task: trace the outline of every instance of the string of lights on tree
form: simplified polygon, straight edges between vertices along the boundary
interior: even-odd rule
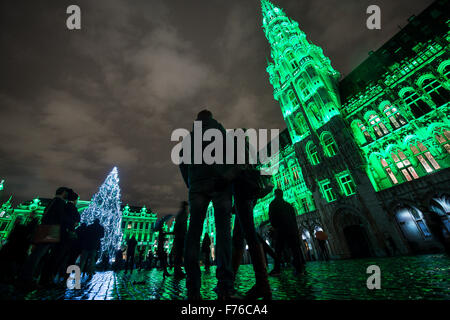
[[[122,238],[122,230],[121,228],[122,216],[120,208],[120,192],[118,172],[117,167],[114,167],[100,187],[98,192],[93,196],[88,208],[82,213],[81,221],[89,225],[93,223],[96,218],[100,219],[100,224],[105,228],[105,235],[101,242],[101,252],[98,258],[100,258],[107,254],[110,260],[114,256],[115,252],[120,246]]]

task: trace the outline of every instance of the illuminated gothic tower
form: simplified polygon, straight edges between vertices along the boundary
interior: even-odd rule
[[[365,172],[367,165],[363,160],[359,149],[342,115],[338,86],[339,74],[331,65],[330,60],[323,54],[323,50],[308,41],[304,32],[299,29],[298,23],[288,18],[282,10],[266,0],[261,0],[263,19],[263,29],[271,47],[271,60],[267,68],[274,91],[274,98],[279,102],[307,188],[311,191],[317,205],[317,211],[304,215],[298,219],[319,218],[323,228],[334,238],[330,243],[335,254],[343,257],[348,256],[349,248],[345,244],[343,228],[350,220],[357,228],[365,222],[366,226],[364,230],[357,230],[361,237],[369,239],[371,255],[382,255],[382,232],[393,233],[391,226],[387,225],[383,216],[379,214],[382,210],[375,196],[375,192]],[[356,208],[352,214],[342,209],[347,207]],[[371,215],[369,208],[376,214]]]
[[[358,168],[361,164],[361,159],[356,145],[340,114],[340,103],[339,92],[337,87],[339,74],[331,65],[330,61],[323,53],[322,49],[307,41],[305,33],[300,30],[297,23],[286,16],[282,9],[275,6],[267,0],[262,0],[263,29],[271,47],[271,55],[273,62],[269,62],[267,69],[270,76],[270,81],[274,89],[274,97],[279,103],[300,163],[303,171],[308,173],[304,177],[308,187],[311,191],[319,191],[328,203],[339,198],[339,189],[347,190],[342,196],[348,196],[355,193],[355,189],[351,171]],[[335,179],[336,175],[340,175],[345,186],[341,185],[339,178]]]
[[[274,63],[269,63],[267,70],[270,76],[270,81],[274,89],[274,97],[280,103],[281,109],[293,142],[296,143],[311,134],[316,134],[317,130],[334,116],[338,114],[340,105],[337,84],[339,73],[333,69],[328,58],[323,54],[323,50],[307,41],[305,33],[300,30],[297,22],[293,21],[286,16],[282,10],[266,0],[262,0],[263,24],[265,35],[271,46],[271,56]]]

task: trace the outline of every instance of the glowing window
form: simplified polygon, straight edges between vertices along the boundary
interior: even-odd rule
[[[390,105],[386,105],[385,109],[384,107],[384,112],[386,116],[389,120],[394,128],[398,128],[406,124],[406,120],[404,118],[399,112],[397,107]]]
[[[427,147],[420,142],[419,143],[418,141],[417,146],[412,144],[411,143],[410,148],[414,155],[422,165],[426,171],[427,173],[431,173],[433,171],[432,167],[437,170],[437,169],[441,169],[439,165],[431,154],[428,150]]]
[[[418,179],[419,177],[416,172],[411,163],[409,160],[402,151],[398,151],[398,155],[394,153],[391,154],[392,158],[396,164],[398,168],[402,173],[408,182],[414,179]]]
[[[440,134],[436,134],[436,139],[443,148],[450,154],[450,131],[448,130],[444,130],[442,133],[442,128],[438,128],[439,132],[441,132]]]
[[[299,178],[298,170],[297,166],[294,166],[291,168],[294,181],[297,181]]]
[[[385,125],[377,115],[371,115],[368,120],[375,133],[378,136],[376,137],[381,137],[389,133],[389,132],[386,126]]]

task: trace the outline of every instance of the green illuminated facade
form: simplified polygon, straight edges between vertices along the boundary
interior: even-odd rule
[[[262,0],[262,28],[271,50],[267,70],[275,99],[279,104],[288,129],[281,134],[280,170],[274,177],[274,184],[285,191],[285,199],[294,204],[297,211],[299,228],[304,244],[303,251],[307,260],[320,258],[314,233],[322,229],[329,235],[328,248],[334,258],[387,255],[394,244],[401,253],[438,250],[439,246],[430,234],[423,213],[439,205],[439,212],[448,226],[450,146],[449,100],[450,95],[449,18],[444,1],[437,1],[419,16],[410,18],[409,24],[346,77],[339,81],[339,75],[321,49],[309,41],[296,22],[289,18],[282,9],[266,0]],[[258,224],[268,219],[267,208],[273,196],[269,196],[256,204],[255,219]]]

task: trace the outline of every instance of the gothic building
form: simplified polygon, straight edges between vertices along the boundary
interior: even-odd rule
[[[327,244],[333,258],[343,258],[439,251],[441,247],[429,232],[424,214],[431,209],[440,214],[444,223],[449,227],[450,195],[450,130],[449,116],[450,78],[448,1],[438,0],[417,17],[410,17],[408,25],[342,80],[321,49],[310,42],[299,28],[298,23],[289,18],[282,10],[266,0],[262,0],[263,29],[271,49],[271,59],[267,69],[275,100],[279,103],[287,128],[281,135],[278,173],[273,176],[274,184],[284,190],[286,200],[294,204],[297,211],[299,231],[304,241],[303,251],[307,260],[320,258],[314,233],[323,229],[329,236]],[[268,219],[267,208],[274,195],[270,195],[258,203],[255,209],[256,220],[258,224]]]

